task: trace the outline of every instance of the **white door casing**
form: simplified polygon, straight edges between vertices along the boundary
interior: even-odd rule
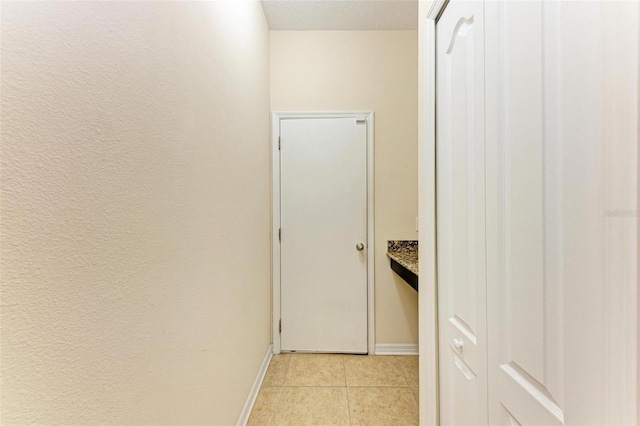
[[[438,320],[438,300],[436,225],[436,21],[447,4],[447,0],[438,0],[432,2],[425,15],[419,16],[420,35],[419,46],[419,75],[424,78],[423,85],[419,85],[419,106],[420,116],[418,130],[419,139],[418,148],[418,160],[419,240],[420,244],[419,259],[420,276],[419,309],[419,387],[420,425],[439,425],[439,388],[438,371],[439,367]],[[425,2],[420,2],[419,8],[422,12]]]
[[[437,147],[437,225],[439,304],[439,347],[441,407],[440,424],[478,425],[487,423],[487,374],[485,240],[485,200],[484,81],[484,27],[483,4],[479,2],[451,2],[437,23]]]
[[[274,265],[273,276],[274,352],[287,351],[366,353],[373,347],[373,269],[372,170],[373,112],[274,113],[274,204]],[[360,252],[356,247],[360,242],[365,246]],[[278,241],[280,228],[283,241]]]

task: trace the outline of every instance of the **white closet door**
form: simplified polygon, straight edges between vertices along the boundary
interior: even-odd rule
[[[444,425],[481,425],[487,422],[485,233],[485,195],[484,86],[484,22],[482,2],[452,1],[446,8],[437,24],[437,138],[437,214],[439,337],[440,422]]]
[[[637,113],[637,86],[634,94],[633,73],[637,77],[638,31],[638,5],[627,1],[609,7],[603,2],[582,2],[486,1],[486,28],[487,254],[489,370],[489,423],[507,425],[620,425],[635,421],[636,339],[636,222],[606,218],[606,210],[626,205],[636,205],[637,141],[632,139],[634,125],[622,118],[630,108]]]

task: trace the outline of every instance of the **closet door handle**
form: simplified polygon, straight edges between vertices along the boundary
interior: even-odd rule
[[[462,350],[464,346],[464,341],[461,339],[454,339],[453,342],[453,347],[458,350]]]

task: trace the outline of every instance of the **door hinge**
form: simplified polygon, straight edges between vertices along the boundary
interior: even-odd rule
[[[281,138],[279,135],[278,142],[278,148],[280,151],[281,147]]]
[[[279,228],[279,241],[281,241],[281,228]]]
[[[279,331],[281,334],[282,330],[282,321],[280,318],[279,323]]]

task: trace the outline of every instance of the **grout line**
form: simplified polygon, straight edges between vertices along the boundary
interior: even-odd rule
[[[415,401],[418,406],[419,406],[419,399],[414,393],[410,387],[409,390]]]
[[[400,361],[399,361],[397,356],[394,356],[394,361],[395,359],[396,364],[400,370],[405,381],[406,382],[408,383],[407,379],[406,381],[406,376],[405,371],[403,367],[403,366]]]
[[[403,387],[409,387],[405,372],[402,365],[401,364],[398,359],[398,356],[396,355],[391,355],[391,356],[397,367],[400,370],[401,376],[405,383],[405,386]]]
[[[343,387],[347,387],[346,385],[342,384],[319,385],[307,385],[293,384],[295,385],[290,385],[282,386],[280,387],[287,388],[330,388]]]
[[[395,384],[391,385],[387,384],[377,384],[367,385],[361,384],[357,384],[355,385],[347,386],[352,388],[356,387],[369,388],[410,388],[410,386],[399,384]]]
[[[349,388],[347,385],[347,381],[346,366],[344,356],[343,354],[342,358],[342,362],[344,375],[345,385],[345,390],[347,401],[347,408],[348,412],[349,424],[350,426],[352,424],[351,420],[350,401],[349,392]]]
[[[395,389],[405,389],[410,390],[406,388],[408,387],[398,386],[350,386],[347,388],[376,388]]]
[[[275,411],[272,421],[272,426],[275,426],[278,417],[282,410],[282,402],[284,391],[284,384],[289,371],[292,356],[288,356],[288,362],[286,363],[286,367],[282,381],[282,385],[277,386],[280,390],[279,396],[276,404]]]
[[[409,377],[408,379],[409,373],[405,369],[401,362],[399,360],[398,356],[396,356],[395,359],[398,366],[399,367],[403,377],[404,378],[406,383],[407,383],[407,387],[411,387],[411,385],[409,383]]]
[[[276,422],[277,419],[281,411],[282,401],[284,391],[283,387],[279,387],[280,392],[278,398],[274,412],[271,425],[275,426]]]
[[[289,355],[291,356],[288,356],[288,362],[286,363],[286,367],[283,380],[282,381],[282,386],[285,386],[287,377],[290,369],[290,365],[292,361],[293,355]]]
[[[289,388],[287,389],[296,388],[345,388],[348,386],[340,385],[335,385],[331,386],[287,386],[282,388]],[[350,386],[353,387],[357,387],[355,386]]]
[[[368,385],[364,384],[348,385],[341,384],[319,385],[315,385],[313,384],[309,385],[295,384],[290,385],[276,386],[264,386],[267,387],[271,387],[294,388],[306,388],[319,387],[323,388],[346,387],[364,387],[368,388],[372,387],[383,388],[404,388],[419,387],[401,384],[374,384]]]

